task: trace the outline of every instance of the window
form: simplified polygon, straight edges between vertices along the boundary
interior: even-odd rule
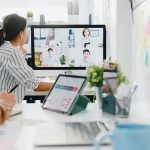
[[[35,22],[39,22],[40,18],[40,14],[44,14],[45,16],[45,21],[59,21],[68,22],[67,7],[67,0],[1,0],[0,3],[0,22],[2,22],[2,18],[7,15],[11,13],[16,13],[22,16],[26,17],[27,11],[32,11],[33,13],[33,21]]]

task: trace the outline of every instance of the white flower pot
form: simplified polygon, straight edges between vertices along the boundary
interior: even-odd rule
[[[95,87],[96,96],[96,100],[98,104],[98,108],[100,108],[101,110],[102,106],[102,91],[101,87]]]
[[[28,17],[27,19],[28,25],[32,25],[33,23],[33,17]]]

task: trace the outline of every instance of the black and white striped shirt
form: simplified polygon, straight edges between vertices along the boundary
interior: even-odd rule
[[[17,84],[19,84],[15,91],[18,103],[22,101],[25,95],[25,92],[27,88],[33,89],[37,87],[39,82],[34,73],[32,69],[28,66],[23,54],[19,48],[14,47],[9,41],[5,41],[5,42],[0,48],[0,91],[7,91],[9,90]]]

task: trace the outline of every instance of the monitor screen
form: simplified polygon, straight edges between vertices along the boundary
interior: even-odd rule
[[[104,25],[35,25],[31,26],[31,39],[32,59],[33,69],[38,70],[43,70],[47,69],[51,70],[58,69],[69,70],[69,69],[73,70],[78,69],[76,70],[84,69],[89,66],[93,64],[100,65],[106,57],[106,30]]]

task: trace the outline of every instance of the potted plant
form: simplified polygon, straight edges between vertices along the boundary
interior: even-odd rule
[[[62,55],[59,60],[61,64],[61,65],[65,65],[66,64],[66,60],[65,55]]]
[[[86,73],[88,81],[88,86],[91,87],[95,87],[96,95],[96,99],[98,100],[99,106],[101,109],[102,101],[102,88],[101,88],[103,85],[103,79],[104,81],[103,72],[104,68],[101,66],[93,65],[89,67],[88,66]],[[117,83],[117,87],[121,85],[121,84],[125,84],[129,82],[128,79],[121,70],[121,68],[119,64],[113,63],[114,68],[115,66],[114,70],[116,70]]]
[[[129,81],[128,80],[127,76],[124,76],[126,75],[122,72],[120,64],[119,64],[115,62],[108,62],[109,65],[107,67],[105,63],[103,65],[106,70],[112,70],[116,72],[117,84],[117,86],[120,86],[122,84],[128,84]]]
[[[89,88],[90,87],[101,87],[103,84],[103,67],[95,65],[92,65],[88,67],[86,73],[88,81]]]
[[[101,66],[96,65],[92,65],[88,67],[86,72],[88,83],[88,85],[91,89],[91,87],[95,87],[96,97],[97,100],[99,105],[99,108],[101,108],[102,104],[102,92],[101,88],[103,85],[103,67]]]
[[[33,23],[33,12],[29,11],[27,13],[27,18],[29,26],[30,25]]]
[[[27,15],[28,19],[29,17],[33,17],[33,12],[29,11],[28,10]]]
[[[124,75],[124,74],[118,66],[117,69],[117,85],[119,86],[123,83],[127,84],[129,81],[127,77],[127,76]]]

